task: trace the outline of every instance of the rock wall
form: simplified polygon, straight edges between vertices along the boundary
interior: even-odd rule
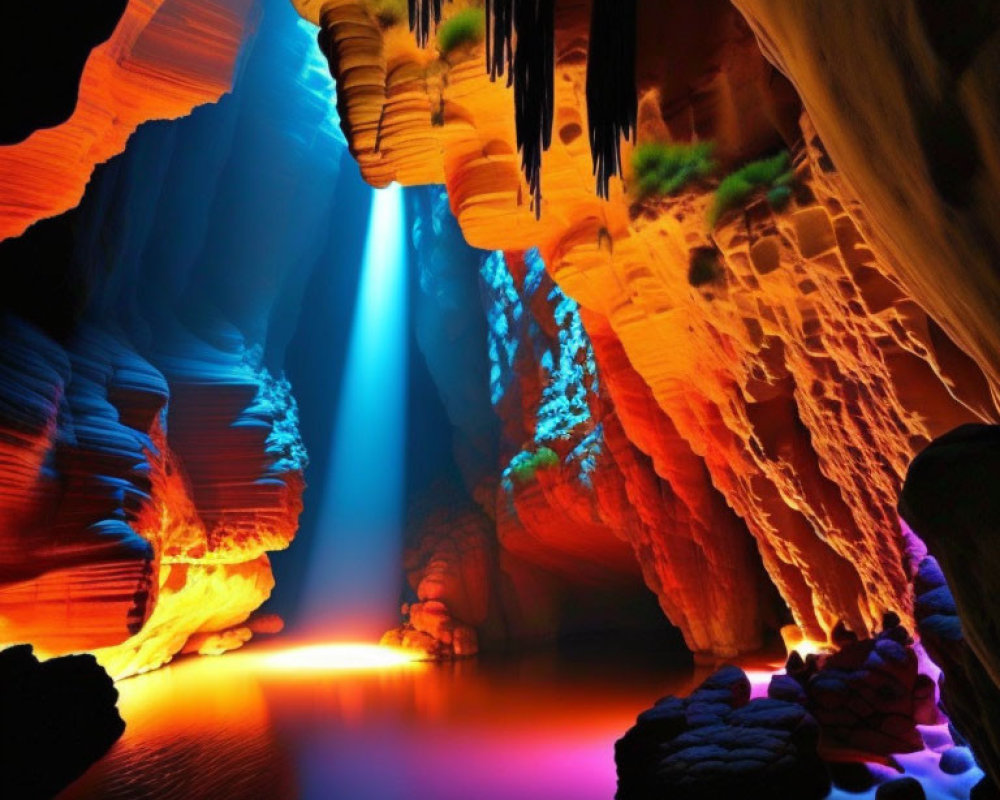
[[[297,530],[306,460],[290,385],[280,372],[287,347],[308,276],[336,240],[328,227],[343,146],[329,102],[332,88],[315,54],[313,31],[280,0],[265,5],[269,24],[255,40],[233,94],[179,122],[148,125],[134,136],[126,153],[97,171],[79,208],[36,225],[0,247],[5,283],[0,359],[0,641],[31,641],[43,654],[89,649],[116,678],[157,667],[182,650],[215,653],[238,647],[256,631],[275,631],[274,619],[248,619],[269,596],[274,585],[268,553],[287,547]],[[195,64],[222,58],[226,51],[197,40]]]
[[[460,654],[475,647],[477,630],[488,644],[558,635],[587,625],[622,624],[644,581],[695,652],[721,658],[758,647],[772,598],[750,534],[710,485],[700,458],[671,454],[666,467],[673,481],[661,480],[650,458],[626,436],[626,426],[643,426],[633,435],[680,448],[684,445],[659,416],[642,380],[632,371],[614,335],[591,324],[588,337],[578,305],[553,284],[537,251],[524,253],[480,252],[465,245],[442,188],[414,192],[414,237],[420,290],[417,296],[417,339],[455,428],[455,451],[465,479],[465,494],[436,484],[412,531],[406,567],[417,602],[408,603],[409,623],[391,639]],[[475,450],[472,471],[462,455]]]
[[[914,453],[934,436],[963,421],[996,419],[989,364],[952,323],[962,315],[917,291],[897,259],[882,248],[864,195],[850,191],[792,88],[763,57],[753,33],[731,5],[721,2],[690,7],[640,2],[638,141],[714,140],[721,174],[752,158],[791,148],[795,190],[784,209],[775,212],[759,195],[712,227],[706,223],[716,180],[702,180],[671,197],[640,199],[632,173],[613,183],[607,203],[596,197],[586,130],[585,73],[589,2],[559,2],[556,9],[555,137],[542,162],[543,201],[537,221],[519,168],[511,89],[486,75],[481,44],[442,54],[433,44],[419,49],[405,25],[378,18],[358,0],[299,0],[299,12],[323,26],[321,39],[338,85],[338,105],[352,152],[371,184],[444,182],[453,211],[470,245],[519,252],[536,246],[550,276],[581,308],[582,318],[609,366],[609,391],[619,408],[625,433],[711,535],[703,545],[716,564],[739,563],[736,533],[718,536],[718,530],[749,530],[771,579],[807,637],[824,640],[839,619],[858,632],[874,632],[885,610],[897,610],[912,623],[895,503],[906,468]],[[663,584],[664,554],[647,550],[639,556],[649,585]],[[714,265],[707,280],[690,280],[692,260],[708,251]],[[677,582],[695,592],[702,579],[681,569]],[[668,610],[674,618],[697,614],[689,599]],[[444,4],[446,17],[465,3]]]
[[[1000,427],[967,424],[937,439],[916,457],[907,475],[900,502],[900,512],[910,527],[907,565],[913,578],[920,635],[931,658],[942,668],[941,701],[953,725],[969,741],[993,788],[982,796],[994,797],[1000,784],[1000,728],[996,711],[1000,705],[1000,664],[994,595],[1000,510],[996,489],[1000,473]]]
[[[913,297],[931,314],[959,347],[973,357],[989,380],[995,398],[1000,380],[1000,273],[997,269],[999,240],[995,210],[1000,197],[996,131],[1000,122],[1000,109],[994,90],[1000,46],[1000,12],[994,4],[966,3],[948,7],[928,0],[883,1],[867,4],[861,13],[843,14],[821,0],[809,0],[790,8],[779,0],[733,0],[752,27],[766,56],[792,81],[833,160],[865,208],[861,222],[867,238]]]
[[[21,234],[32,222],[62,213],[79,203],[94,167],[122,151],[136,127],[147,120],[184,117],[196,106],[217,101],[231,86],[242,44],[253,29],[259,9],[253,0],[130,0],[109,39],[92,50],[85,62],[70,117],[56,126],[36,131],[19,143],[0,148],[0,185],[4,186],[0,206],[0,240]],[[58,41],[46,41],[39,50],[60,46]],[[17,64],[17,76],[27,71],[27,64]],[[35,31],[25,31],[23,37],[31,37]],[[37,90],[50,91],[47,84]]]

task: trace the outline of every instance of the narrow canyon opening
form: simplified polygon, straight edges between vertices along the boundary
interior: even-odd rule
[[[51,11],[16,2],[0,13],[0,662],[0,795],[29,798],[574,798],[988,799],[1000,795],[1000,672],[993,592],[1000,513],[1000,317],[996,86],[1000,16],[993,3],[872,2],[849,12],[824,0],[709,0],[95,0],[93,8]]]

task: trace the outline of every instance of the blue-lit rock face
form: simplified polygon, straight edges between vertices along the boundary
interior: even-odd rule
[[[495,252],[484,259],[481,271],[485,292],[495,300],[486,313],[491,324],[488,347],[491,360],[491,399],[501,416],[505,418],[505,406],[520,399],[521,384],[516,368],[518,359],[534,361],[539,371],[540,391],[534,415],[534,430],[531,443],[513,455],[503,472],[504,488],[512,493],[516,475],[538,462],[544,462],[571,443],[564,461],[580,482],[592,489],[589,475],[595,467],[602,448],[601,424],[594,420],[590,405],[600,392],[593,351],[579,315],[578,306],[547,278],[544,263],[537,251],[531,250],[523,258],[525,271],[519,287],[503,253]]]
[[[552,282],[538,253],[484,253],[465,246],[441,189],[413,190],[414,240],[421,290],[417,300],[417,339],[455,430],[456,452],[486,441],[483,431],[493,431],[491,469],[462,470],[467,500],[449,499],[449,507],[466,509],[442,516],[438,509],[423,513],[412,525],[406,568],[417,601],[410,604],[410,620],[396,636],[427,647],[443,641],[446,653],[468,645],[472,628],[484,639],[547,637],[582,627],[621,623],[623,617],[642,618],[642,597],[651,591],[694,651],[731,655],[760,645],[761,609],[771,603],[751,539],[711,488],[699,460],[670,465],[665,473],[679,481],[677,489],[655,469],[653,460],[636,445],[615,409],[604,381],[600,355],[578,306]],[[612,351],[605,330],[597,328],[619,396],[626,385],[625,407],[652,401],[640,378]],[[695,493],[719,500],[691,509],[686,498]],[[478,575],[486,585],[471,603],[466,589]],[[472,380],[489,390],[467,391]],[[478,445],[479,464],[488,448]]]
[[[0,571],[0,641],[32,640],[43,651],[94,650],[115,676],[158,666],[182,649],[216,652],[240,645],[253,631],[246,618],[269,596],[273,583],[267,552],[286,547],[296,532],[306,461],[295,399],[281,368],[309,277],[316,268],[336,261],[335,191],[344,146],[331,100],[334,90],[314,42],[314,32],[281,0],[267,0],[258,38],[247,48],[233,94],[179,122],[149,124],[134,136],[125,154],[97,172],[80,208],[4,245],[0,258],[7,273],[17,276],[3,302],[0,355]]]

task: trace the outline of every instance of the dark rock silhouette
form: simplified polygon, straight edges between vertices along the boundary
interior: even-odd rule
[[[879,787],[876,793],[876,800],[926,800],[926,794],[921,783],[912,777],[905,777],[886,782]]]
[[[793,797],[803,800],[823,798],[830,789],[830,777],[817,752],[819,730],[814,718],[798,703],[774,699],[750,699],[750,685],[746,675],[737,667],[726,667],[713,674],[687,698],[665,697],[639,716],[636,724],[615,745],[619,782],[616,800],[652,800],[667,797],[676,800],[739,797],[745,800],[771,800],[776,797]]]
[[[39,800],[52,797],[79,776],[106,752],[124,731],[125,725],[116,708],[118,693],[110,677],[91,655],[73,655],[39,662],[29,645],[19,645],[0,651],[0,797],[21,800]]]
[[[916,619],[921,640],[931,658],[942,669],[941,702],[956,730],[967,740],[987,775],[973,797],[989,798],[1000,796],[995,787],[1000,785],[1000,642],[996,620],[1000,617],[1000,606],[995,589],[1000,559],[1000,426],[964,425],[935,440],[915,458],[908,471],[899,506],[900,514],[918,537],[909,537],[908,569],[914,586]]]
[[[110,36],[126,8],[127,0],[96,0],[86,3],[60,1],[55,3],[12,2],[0,4],[0,103],[5,112],[0,117],[0,144],[12,144],[21,141],[37,129],[60,124],[72,114],[77,102],[80,78],[91,50]]]
[[[893,754],[920,751],[924,745],[916,725],[937,722],[933,679],[919,673],[917,656],[909,634],[895,614],[886,614],[882,631],[873,638],[860,640],[840,624],[831,635],[837,650],[829,655],[811,655],[803,660],[793,653],[787,664],[787,675],[773,678],[768,696],[784,700],[802,702],[819,724],[821,731],[820,749],[824,756],[836,760],[878,761]]]

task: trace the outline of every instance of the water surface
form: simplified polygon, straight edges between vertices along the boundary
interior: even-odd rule
[[[543,652],[516,657],[484,658],[447,664],[423,664],[372,671],[279,670],[269,664],[267,651],[250,651],[213,658],[187,659],[159,671],[120,682],[120,708],[128,728],[110,753],[59,799],[176,800],[256,798],[325,800],[611,800],[615,790],[613,743],[634,721],[636,714],[665,693],[687,693],[708,673],[676,660],[638,658],[609,644],[599,651]]]

